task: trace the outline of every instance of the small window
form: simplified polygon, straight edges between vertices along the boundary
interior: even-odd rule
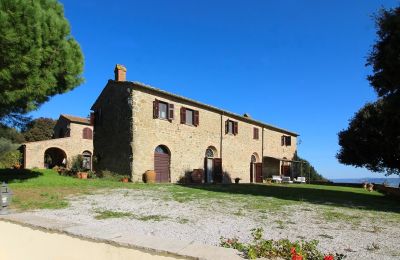
[[[212,149],[211,148],[207,148],[205,155],[207,158],[213,158],[214,157],[214,153]]]
[[[199,111],[190,109],[185,107],[181,107],[180,113],[181,119],[181,124],[183,124],[192,125],[197,127],[199,124]]]
[[[159,102],[158,105],[159,107],[158,112],[159,110],[158,118],[162,119],[166,119],[168,118],[167,115],[168,107],[167,103],[161,102]]]
[[[186,109],[185,112],[186,121],[185,119],[186,124],[193,125],[194,125],[194,111],[190,109]]]
[[[283,135],[281,138],[281,145],[284,146],[291,146],[291,136],[287,136]]]
[[[87,139],[92,140],[93,138],[93,133],[91,129],[87,127],[83,129],[83,139]]]
[[[230,134],[237,135],[238,133],[238,122],[233,121],[231,120],[227,120],[226,123],[225,128],[226,126],[225,131],[226,134]]]
[[[253,139],[258,140],[259,138],[259,129],[255,127],[253,130]]]

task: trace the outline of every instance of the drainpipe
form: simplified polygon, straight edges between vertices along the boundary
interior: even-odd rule
[[[222,160],[222,155],[223,143],[222,145],[223,139],[223,128],[224,130],[223,123],[223,114],[224,114],[222,111],[220,118],[220,157]]]

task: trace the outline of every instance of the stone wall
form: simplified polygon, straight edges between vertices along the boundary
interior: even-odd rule
[[[218,157],[222,158],[223,171],[228,174],[232,180],[237,177],[241,178],[243,182],[250,182],[250,169],[251,155],[255,153],[259,163],[264,155],[292,159],[296,149],[296,137],[292,135],[292,146],[281,146],[281,136],[289,134],[250,123],[238,117],[230,117],[212,110],[187,102],[175,97],[140,88],[133,90],[132,95],[133,108],[132,125],[133,138],[132,147],[133,157],[132,170],[133,180],[141,180],[143,173],[154,168],[154,150],[159,145],[166,145],[171,153],[171,181],[176,182],[188,171],[198,168],[204,168],[205,151],[210,146],[216,147]],[[156,98],[162,101],[174,104],[174,120],[153,119],[153,102]],[[180,110],[182,106],[199,111],[199,126],[180,124]],[[238,135],[225,134],[225,122],[228,118],[238,122]],[[259,140],[253,140],[253,127],[259,128]]]
[[[97,171],[109,170],[121,174],[131,175],[131,171],[132,151],[131,147],[132,137],[132,109],[130,95],[130,87],[122,85],[114,85],[108,84],[92,108],[97,113],[96,117],[100,118],[100,122],[95,121],[94,132],[94,154],[96,159],[94,162],[94,169]]]
[[[24,167],[28,169],[35,168],[44,168],[44,157],[45,151],[49,148],[58,148],[64,151],[67,157],[67,162],[70,163],[73,157],[86,151],[93,152],[93,144],[92,140],[88,140],[80,138],[67,137],[65,138],[60,138],[54,139],[35,142],[25,143],[24,146]]]

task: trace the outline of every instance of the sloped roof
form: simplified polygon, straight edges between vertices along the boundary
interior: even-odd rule
[[[79,117],[70,115],[61,114],[60,117],[62,117],[68,120],[68,121],[81,124],[90,125],[90,119],[88,118]]]
[[[109,80],[106,86],[92,106],[90,110],[94,110],[96,106],[99,101],[101,96],[105,95],[106,88],[112,87],[114,85],[124,85],[129,87],[133,89],[141,89],[149,91],[160,94],[166,96],[175,98],[179,100],[187,102],[197,106],[223,114],[229,116],[237,118],[246,122],[252,123],[266,128],[285,133],[295,136],[299,136],[299,134],[295,132],[285,129],[253,119],[253,118],[240,115],[209,105],[196,101],[195,100],[178,95],[168,92],[140,82],[134,81],[136,82],[128,81],[119,81]]]

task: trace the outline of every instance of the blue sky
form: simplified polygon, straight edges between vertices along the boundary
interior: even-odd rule
[[[366,57],[375,39],[375,25],[371,15],[381,7],[394,7],[399,1],[332,0],[328,1],[313,0],[293,1],[244,0],[240,1],[171,0],[147,1],[63,0],[66,17],[70,22],[73,35],[81,45],[85,58],[85,83],[68,93],[54,97],[31,115],[35,117],[48,117],[57,118],[61,113],[85,116],[89,114],[90,107],[109,79],[113,78],[113,70],[116,63],[124,64],[128,69],[127,76],[128,80],[141,82],[240,114],[249,113],[253,118],[300,133],[299,155],[309,160],[322,175],[331,178],[355,178],[369,176],[382,176],[366,170],[340,165],[334,157],[339,148],[337,133],[347,127],[348,121],[366,102],[375,100],[376,96],[366,79],[370,69],[365,67]]]

